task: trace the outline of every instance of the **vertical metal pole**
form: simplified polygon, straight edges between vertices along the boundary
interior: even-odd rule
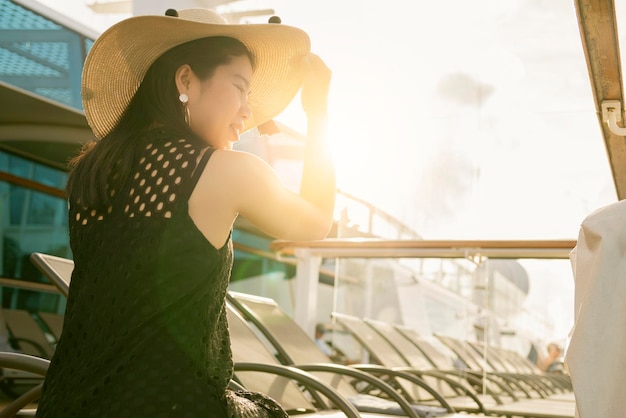
[[[488,259],[477,252],[466,249],[465,257],[471,260],[476,266],[477,271],[482,264],[486,267],[483,270],[484,280],[478,277],[476,279],[480,285],[474,285],[474,290],[479,289],[482,293],[482,301],[476,301],[480,304],[479,317],[479,324],[483,329],[483,350],[482,357],[483,361],[482,370],[482,385],[481,392],[484,396],[487,392],[487,372],[486,368],[487,350],[487,346],[489,342],[489,335],[490,330],[489,326],[491,307],[490,299],[491,297],[491,285]]]
[[[294,251],[297,259],[297,268],[295,286],[295,298],[294,319],[306,333],[313,337],[316,323],[319,271],[321,263],[321,257],[312,255],[310,249],[303,248],[299,248]]]
[[[486,303],[484,327],[483,350],[483,395],[486,395],[487,391],[487,349],[490,339],[489,335],[491,331],[490,327],[492,307],[492,300],[494,296],[493,282],[490,278],[490,268],[489,259],[483,258],[480,263],[485,265],[486,297]]]
[[[372,305],[374,297],[374,276],[372,259],[365,259],[365,275],[364,279],[365,283],[363,306],[362,316],[368,318],[373,318],[372,311]]]

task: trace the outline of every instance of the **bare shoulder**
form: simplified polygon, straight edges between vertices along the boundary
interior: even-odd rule
[[[199,180],[200,188],[206,192],[212,191],[212,197],[230,200],[235,206],[239,206],[241,200],[261,192],[271,185],[280,182],[270,165],[260,158],[247,152],[220,149],[214,151]]]
[[[222,165],[222,164],[227,165],[232,169],[241,168],[246,168],[246,166],[258,164],[266,164],[264,160],[255,155],[248,152],[234,150],[218,149],[213,152],[211,159],[217,164]]]
[[[257,156],[245,152],[226,150],[216,150],[200,179],[200,188],[193,203],[200,207],[208,209],[213,219],[217,217],[231,223],[236,215],[240,214],[270,236],[286,239],[300,240],[322,239],[328,232],[330,219],[328,215],[310,202],[286,188],[269,164]]]
[[[232,150],[220,150],[215,150],[211,158],[212,162],[207,166],[212,166],[211,171],[222,173],[221,179],[225,180],[229,179],[235,181],[243,178],[247,180],[247,183],[254,182],[255,176],[261,176],[260,180],[268,176],[273,175],[273,169],[264,160],[257,156],[247,152]]]

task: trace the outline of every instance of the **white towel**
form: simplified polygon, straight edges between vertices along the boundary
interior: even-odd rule
[[[577,244],[571,256],[575,283],[575,322],[566,356],[566,362],[571,374],[577,403],[577,418],[626,418],[626,201],[621,201],[591,213],[582,223]]]

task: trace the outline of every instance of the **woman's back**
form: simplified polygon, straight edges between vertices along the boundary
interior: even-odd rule
[[[72,201],[70,209],[70,238],[75,261],[63,335],[51,365],[38,416],[160,416],[220,416],[219,410],[224,408],[223,395],[231,375],[232,365],[224,308],[224,298],[232,261],[232,248],[229,241],[219,250],[210,244],[195,226],[188,214],[187,201],[211,153],[211,147],[196,165],[204,145],[200,141],[181,139],[164,129],[155,129],[142,140],[134,171],[125,186],[118,190],[110,190],[111,205],[106,212],[97,212]]]

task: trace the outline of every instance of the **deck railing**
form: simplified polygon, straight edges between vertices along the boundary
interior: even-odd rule
[[[576,244],[576,240],[392,240],[370,239],[328,239],[323,241],[304,242],[274,241],[269,247],[283,260],[295,261],[297,266],[294,294],[296,300],[294,318],[300,326],[312,335],[315,327],[318,301],[318,284],[322,259],[335,259],[358,258],[366,259],[381,258],[397,259],[406,258],[415,258],[468,259],[478,264],[490,259],[545,259],[567,259]]]

